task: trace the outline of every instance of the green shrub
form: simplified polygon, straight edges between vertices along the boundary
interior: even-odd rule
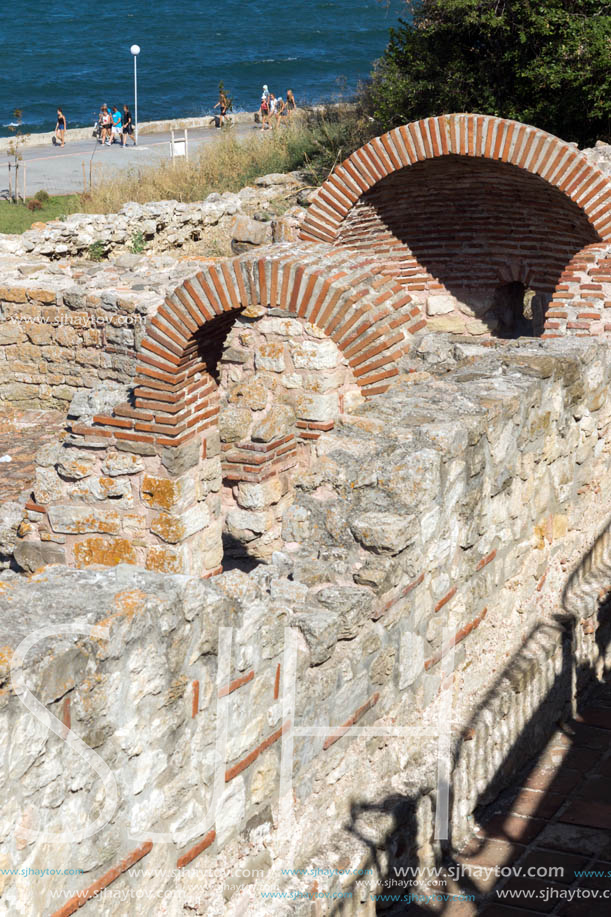
[[[99,262],[103,260],[106,256],[106,249],[104,243],[101,241],[96,241],[90,245],[88,249],[89,259],[92,261]]]
[[[46,203],[50,200],[50,196],[45,190],[41,189],[34,194],[34,199],[42,203]]]
[[[145,250],[146,246],[146,241],[144,235],[141,231],[137,231],[132,235],[131,244],[131,249],[132,253],[136,254],[140,254]]]

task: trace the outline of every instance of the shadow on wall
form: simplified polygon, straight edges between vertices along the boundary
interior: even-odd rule
[[[472,805],[462,810],[475,813],[475,821],[483,824],[465,847],[464,818],[459,811],[462,800],[454,797],[457,770],[469,744],[477,753],[467,765],[474,771],[487,765],[485,759],[494,755],[494,739],[483,749],[468,740],[489,729],[494,703],[510,684],[521,697],[521,708],[528,708],[541,664],[541,646],[545,644],[549,625],[536,625],[481,702],[452,751],[453,785],[450,790],[450,825],[448,841],[435,842],[433,853],[424,865],[440,871],[418,887],[414,871],[423,865],[418,848],[423,833],[418,817],[424,796],[390,795],[378,804],[354,802],[345,830],[360,840],[369,853],[361,868],[372,868],[374,891],[352,888],[352,897],[344,897],[332,910],[333,917],[380,914],[391,917],[453,913],[496,915],[500,899],[522,889],[541,903],[537,910],[547,912],[549,897],[576,882],[587,890],[593,880],[575,875],[575,870],[608,867],[608,863],[592,867],[596,860],[611,860],[611,845],[608,840],[608,813],[599,806],[607,799],[608,763],[602,763],[611,742],[611,708],[611,687],[606,657],[611,642],[611,521],[568,579],[563,595],[564,616],[557,616],[556,663],[548,649],[544,667],[554,665],[554,677],[525,720],[517,736]],[[511,875],[508,866],[564,868],[563,877],[548,881]],[[568,914],[608,914],[590,901],[581,901],[581,909],[561,911]],[[382,819],[392,822],[380,844],[372,827]],[[564,813],[561,808],[569,792],[575,800]],[[593,708],[586,703],[597,679]],[[502,734],[504,726],[495,719],[491,729]],[[584,635],[595,636],[584,653]],[[495,866],[502,870],[501,877],[491,876]],[[504,903],[519,908],[521,903],[516,899]]]
[[[403,281],[415,290],[422,290],[422,283],[439,282],[456,301],[455,310],[470,318],[480,319],[500,338],[542,333],[545,310],[564,269],[576,252],[599,238],[582,210],[559,190],[541,178],[513,165],[468,157],[451,155],[416,163],[390,174],[367,191],[347,215],[338,234],[339,243],[363,249],[386,247],[396,259],[403,254],[405,261]],[[513,297],[513,307],[507,308],[507,296]],[[528,315],[534,297],[535,315]]]

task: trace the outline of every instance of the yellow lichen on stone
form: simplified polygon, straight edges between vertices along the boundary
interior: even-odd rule
[[[137,557],[132,543],[126,539],[111,539],[91,537],[76,544],[74,548],[75,565],[80,568],[87,567],[94,565],[113,566],[122,563],[137,564]]]

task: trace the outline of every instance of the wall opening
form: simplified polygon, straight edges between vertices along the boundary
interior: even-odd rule
[[[427,292],[451,295],[455,304],[441,307],[483,322],[491,333],[514,337],[516,322],[528,333],[541,334],[543,321],[534,322],[532,331],[526,330],[527,316],[505,323],[500,318],[508,309],[507,297],[514,297],[519,312],[519,284],[538,293],[538,307],[545,311],[562,272],[575,253],[599,237],[582,210],[562,192],[538,176],[506,163],[471,157],[450,155],[419,162],[393,172],[362,194],[339,227],[336,242],[363,251],[385,252],[399,263],[399,279],[410,289],[425,299]]]

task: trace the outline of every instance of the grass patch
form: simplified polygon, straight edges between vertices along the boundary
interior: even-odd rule
[[[16,234],[21,233],[29,229],[33,222],[43,222],[64,217],[72,213],[82,210],[81,198],[78,194],[62,196],[47,196],[46,200],[39,192],[36,196],[23,203],[13,203],[9,201],[0,201],[0,233],[7,234]],[[27,206],[34,201],[41,206],[33,209]]]
[[[94,188],[81,205],[87,213],[113,213],[131,200],[140,203],[171,199],[186,203],[200,201],[212,192],[237,191],[250,184],[258,177],[269,173],[302,170],[311,184],[316,185],[325,179],[335,166],[374,135],[372,122],[352,111],[330,110],[326,112],[310,112],[292,123],[264,133],[258,133],[245,140],[237,140],[229,130],[214,143],[204,146],[191,161],[165,162],[159,166],[130,170]]]

